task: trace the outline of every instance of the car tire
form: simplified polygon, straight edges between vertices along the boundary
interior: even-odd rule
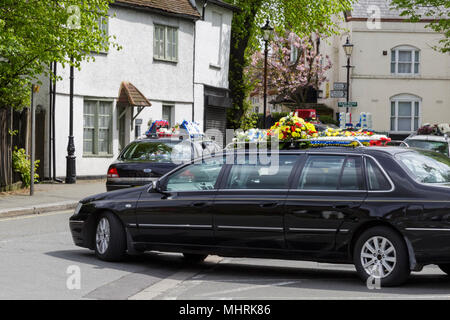
[[[397,232],[390,228],[382,226],[371,228],[362,233],[356,241],[354,248],[353,255],[354,264],[358,274],[363,281],[369,286],[369,282],[373,285],[378,284],[386,287],[399,285],[403,283],[408,279],[410,272],[408,251],[404,240]]]
[[[198,263],[202,262],[206,259],[208,255],[202,254],[184,253],[183,252],[184,259],[189,263]]]
[[[450,275],[450,264],[439,264],[438,266],[442,271],[448,275]]]
[[[123,225],[117,216],[109,212],[105,212],[100,215],[97,221],[94,238],[95,243],[94,246],[97,257],[105,261],[121,261],[125,257],[126,247],[127,249],[126,234]]]

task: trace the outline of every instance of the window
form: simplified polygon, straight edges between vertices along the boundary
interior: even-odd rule
[[[420,51],[413,47],[409,47],[403,46],[405,47],[398,47],[391,50],[391,74],[408,75],[419,74],[419,67]]]
[[[375,162],[374,160],[370,158],[366,158],[366,165],[367,175],[369,190],[374,191],[386,191],[391,189],[391,185],[390,183],[379,167]]]
[[[396,157],[408,170],[411,176],[416,180],[422,183],[435,183],[446,184],[450,183],[450,159],[443,155],[430,151],[417,151],[413,152],[406,152],[396,155]]]
[[[363,190],[364,188],[361,171],[361,157],[332,156],[310,155],[302,171],[298,187],[298,189],[309,190]]]
[[[131,161],[158,162],[166,163],[171,162],[174,155],[174,150],[179,142],[176,141],[164,142],[153,141],[155,142],[142,141],[132,142],[132,143],[126,147],[119,157],[120,160]],[[190,150],[189,148],[187,158],[190,159]]]
[[[178,30],[176,27],[172,27],[159,25],[154,25],[154,58],[156,59],[177,62],[178,58]]]
[[[172,174],[168,179],[166,190],[169,191],[192,191],[213,190],[220,172],[223,165],[223,157],[220,157],[197,163],[192,164]]]
[[[409,132],[414,131],[418,129],[420,125],[420,105],[421,103],[420,98],[410,95],[402,95],[391,98],[390,127],[390,131],[397,132]]]
[[[271,164],[264,165],[259,162],[253,160],[257,159],[249,159],[247,156],[243,164],[234,164],[230,172],[227,183],[226,189],[288,189],[288,179],[295,164],[299,156],[288,156],[280,155],[279,158],[278,170],[274,169],[275,163],[271,168]]]
[[[84,122],[83,126],[84,130],[83,141],[83,151],[85,155],[112,155],[112,102],[106,101],[84,100]]]
[[[214,54],[215,56],[211,62],[212,67],[213,66],[220,67],[221,63],[221,57],[222,49],[221,51],[222,43],[222,14],[213,11],[212,16],[212,27],[210,31],[211,37],[213,37],[214,41],[214,47],[211,48],[211,50],[214,50]]]

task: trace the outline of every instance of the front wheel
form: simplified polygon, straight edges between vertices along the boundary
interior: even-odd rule
[[[357,240],[355,245],[353,254],[355,267],[361,279],[367,283],[369,279],[376,283],[378,280],[381,286],[393,286],[402,284],[406,281],[410,273],[408,251],[405,243],[402,237],[395,231],[387,227],[375,227],[365,231]]]
[[[110,261],[121,261],[125,255],[126,245],[127,247],[125,230],[120,220],[112,213],[107,212],[100,215],[97,224],[95,236],[95,253],[101,260]]]
[[[438,265],[441,270],[448,275],[450,275],[450,264],[440,264]]]

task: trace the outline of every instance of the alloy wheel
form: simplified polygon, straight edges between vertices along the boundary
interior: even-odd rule
[[[104,218],[101,218],[97,226],[96,235],[96,246],[97,250],[100,254],[104,254],[107,250],[109,246],[110,236],[110,227],[109,222],[107,218],[103,217]]]
[[[375,278],[384,278],[390,275],[394,269],[396,265],[397,260],[397,256],[396,251],[394,246],[387,238],[380,236],[375,236],[370,238],[366,241],[362,247],[361,252],[361,263],[366,273]]]

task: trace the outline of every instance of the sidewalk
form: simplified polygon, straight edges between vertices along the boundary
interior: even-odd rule
[[[78,201],[87,196],[100,193],[106,192],[105,180],[80,180],[75,184],[39,184],[35,185],[35,192],[33,197],[29,196],[29,190],[24,190],[13,193],[0,193],[0,218],[5,217],[29,214],[37,214],[54,211],[73,209],[77,205]]]

